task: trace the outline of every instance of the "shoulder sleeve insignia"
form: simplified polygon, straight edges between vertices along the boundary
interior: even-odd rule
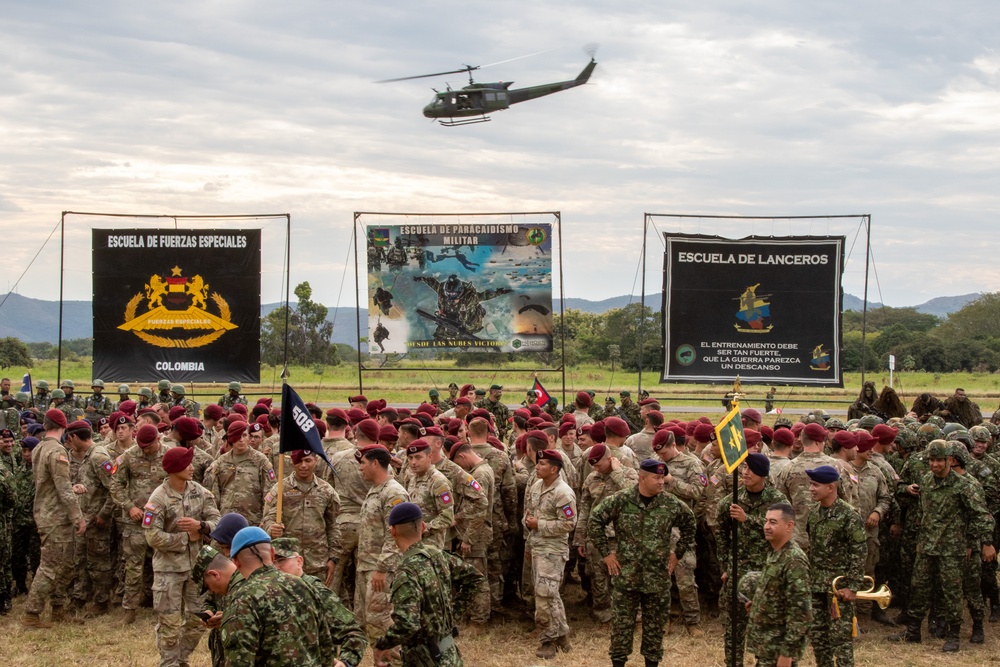
[[[482,491],[482,488],[478,481],[474,478],[470,477],[469,485],[474,489],[478,491]]]
[[[403,500],[403,499],[398,497],[393,499],[390,502],[390,506],[394,507],[395,506],[404,501]]]
[[[273,501],[273,496],[269,493],[265,495],[265,501],[268,505],[269,504]]]
[[[708,481],[707,477],[703,474],[699,474],[699,480],[702,486],[704,487],[708,485]]]
[[[121,465],[123,461],[123,456],[121,455],[117,457],[115,461],[115,465],[116,467]]]
[[[711,482],[713,486],[717,486],[718,485],[720,480],[719,479],[716,475],[713,475],[710,479]]]
[[[986,476],[990,475],[992,472],[991,468],[987,467],[984,467],[981,472],[981,476],[985,477]]]
[[[858,477],[855,474],[851,473],[853,474],[849,474],[849,478],[855,483],[859,482],[858,481]]]
[[[273,469],[274,468],[269,468],[267,472],[268,476],[271,481],[273,481],[276,479],[276,475]]]
[[[566,518],[571,518],[575,516],[575,514],[571,504],[567,504],[560,509]]]
[[[152,502],[147,502],[147,503],[144,507],[144,509],[151,512],[155,512],[158,508],[156,504]]]
[[[451,496],[448,490],[440,492],[439,496],[444,504],[451,504]]]
[[[68,463],[68,458],[64,455],[60,455],[59,454],[58,459],[59,462]]]
[[[113,474],[115,467],[114,463],[110,460],[103,463],[101,467],[105,470],[105,472]]]
[[[154,513],[150,511],[146,511],[144,515],[143,522],[142,520],[142,525],[146,527],[150,526],[152,522],[154,517]]]

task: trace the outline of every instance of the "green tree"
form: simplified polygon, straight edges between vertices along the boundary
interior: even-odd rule
[[[652,373],[662,369],[662,360],[661,356],[662,340],[659,313],[655,312],[649,307],[644,308],[637,302],[620,309],[612,309],[605,314],[607,339],[598,353],[606,357],[608,344],[616,344],[620,346],[621,356],[621,366],[623,370],[632,371],[638,370],[640,354],[640,339],[642,343],[643,370]]]
[[[27,345],[19,339],[12,337],[7,337],[0,340],[0,369],[6,369],[12,367],[30,368],[32,365],[32,361],[29,349]]]
[[[868,310],[866,327],[869,332],[884,330],[895,325],[899,325],[912,332],[924,332],[929,331],[941,323],[940,318],[931,314],[921,313],[912,307],[902,308],[894,308],[885,306]],[[858,311],[844,311],[843,316],[843,328],[845,332],[862,330],[862,313]]]
[[[963,308],[949,316],[948,320],[939,327],[936,332],[943,340],[953,341],[959,339],[976,338],[983,339],[994,336],[1000,331],[1000,292],[985,293],[977,299],[967,304]]]
[[[308,282],[302,282],[293,290],[299,302],[289,311],[287,306],[282,306],[268,313],[263,319],[261,337],[261,356],[264,363],[278,365],[283,361],[286,318],[286,314],[288,319],[288,363],[299,365],[336,365],[340,363],[337,346],[331,342],[333,324],[326,319],[328,311],[327,307],[311,300],[312,290]]]
[[[872,349],[881,357],[893,352],[898,347],[905,344],[911,340],[914,335],[906,327],[897,323],[891,325],[879,333],[871,343]]]
[[[862,364],[867,371],[880,370],[882,365],[877,355],[872,348],[871,344],[867,340],[862,346],[862,335],[860,331],[844,332],[841,356],[841,362],[842,370],[850,372],[858,372],[862,370]]]

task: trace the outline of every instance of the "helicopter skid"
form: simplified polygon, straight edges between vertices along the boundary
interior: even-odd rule
[[[465,118],[454,119],[456,118],[451,118],[447,120],[441,119],[438,121],[442,126],[451,127],[480,123],[490,122],[492,119],[485,115],[477,117]]]

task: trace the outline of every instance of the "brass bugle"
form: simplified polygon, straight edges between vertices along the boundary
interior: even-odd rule
[[[870,587],[866,590],[856,592],[855,596],[857,600],[865,600],[872,601],[878,604],[881,609],[885,609],[889,607],[892,597],[891,591],[885,583],[876,592],[874,579],[869,576],[864,576],[864,580],[870,583]],[[835,596],[837,593],[837,582],[844,577],[841,576],[834,578],[831,585],[831,590]]]

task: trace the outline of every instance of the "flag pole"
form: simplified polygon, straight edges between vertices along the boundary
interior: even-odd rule
[[[737,652],[734,647],[737,640],[738,586],[738,544],[739,522],[731,519],[731,566],[730,583],[731,587],[730,596],[730,630],[734,645],[731,653],[731,662],[730,667],[737,667]],[[738,504],[738,467],[732,471],[732,504]],[[741,385],[738,375],[733,385],[733,408],[738,411]]]
[[[279,432],[278,470],[276,507],[276,523],[282,523],[283,483],[284,476],[283,465],[285,456],[280,447],[280,429]],[[284,367],[281,375],[283,387],[283,398],[285,394],[284,388],[287,384],[288,372],[287,362]],[[284,413],[287,408],[283,399],[282,409],[282,419],[286,419],[291,416]],[[289,332],[286,325],[286,337]]]

